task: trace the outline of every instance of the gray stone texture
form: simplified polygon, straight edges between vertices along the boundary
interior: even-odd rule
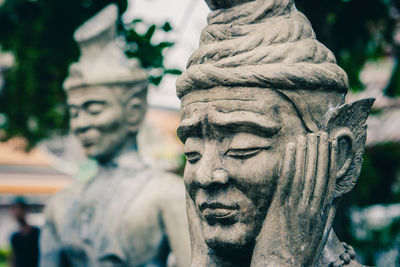
[[[126,58],[123,51],[116,42],[116,29],[117,9],[115,5],[110,5],[76,31],[75,38],[81,49],[81,56],[78,62],[71,65],[70,74],[64,84],[68,99],[71,129],[80,141],[87,156],[96,160],[99,164],[98,172],[92,179],[76,182],[68,188],[59,193],[51,200],[46,209],[46,223],[42,231],[41,244],[41,266],[47,267],[64,266],[86,266],[90,267],[113,266],[164,266],[171,249],[178,266],[189,266],[190,258],[189,236],[185,208],[184,182],[177,176],[149,168],[141,160],[137,152],[136,136],[141,125],[147,108],[147,72],[139,66],[137,61]]]
[[[344,100],[348,87],[347,75],[336,63],[336,59],[330,50],[316,40],[315,34],[307,18],[295,8],[294,0],[206,0],[211,10],[208,19],[208,25],[201,34],[199,48],[189,59],[186,70],[177,80],[177,93],[181,101],[181,123],[178,129],[178,135],[184,144],[187,161],[184,176],[186,191],[186,201],[192,248],[192,266],[360,266],[354,259],[354,252],[351,247],[340,242],[332,229],[332,224],[341,196],[353,188],[359,176],[366,137],[366,120],[374,99],[367,99],[345,105]]]

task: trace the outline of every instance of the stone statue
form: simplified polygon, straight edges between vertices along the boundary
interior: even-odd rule
[[[374,99],[367,99],[350,104],[343,104],[348,87],[348,79],[344,71],[338,66],[332,52],[316,40],[315,34],[307,18],[295,8],[294,0],[205,0],[212,11],[208,17],[208,26],[202,31],[199,49],[190,57],[186,70],[177,80],[177,93],[181,101],[181,123],[178,129],[178,134],[183,143],[187,161],[184,176],[192,249],[192,266],[358,266],[353,249],[348,245],[340,242],[331,227],[340,198],[354,187],[360,172],[366,135],[366,120]]]
[[[140,67],[137,61],[128,59],[116,41],[117,6],[110,5],[84,24],[76,31],[74,36],[81,49],[80,61],[70,66],[70,74],[64,84],[68,99],[71,129],[83,145],[85,153],[99,163],[99,169],[95,178],[85,181],[78,181],[54,197],[46,209],[46,223],[43,230],[41,244],[41,265],[46,267],[65,266],[86,266],[90,267],[111,266],[166,266],[167,257],[172,249],[178,266],[190,266],[190,244],[185,207],[185,194],[183,180],[171,174],[151,169],[142,162],[137,152],[136,137],[143,120],[147,106],[146,98],[148,75],[146,71]]]

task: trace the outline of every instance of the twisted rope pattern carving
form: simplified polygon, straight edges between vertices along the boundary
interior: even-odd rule
[[[190,58],[186,70],[177,81],[177,93],[180,97],[194,90],[211,88],[217,86],[248,86],[265,88],[288,89],[316,89],[335,90],[341,93],[346,93],[348,86],[347,74],[336,64],[335,58],[330,50],[316,40],[314,31],[306,17],[295,8],[293,0],[256,0],[234,6],[226,9],[222,8],[212,11],[208,18],[209,25],[201,32],[200,47]],[[224,1],[208,0],[209,6],[215,1],[217,6],[224,2],[229,6],[232,1]]]

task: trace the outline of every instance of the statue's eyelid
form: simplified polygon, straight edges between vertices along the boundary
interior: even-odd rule
[[[198,152],[196,151],[193,151],[189,152],[185,152],[185,155],[188,156],[195,156],[196,155],[200,156],[202,155]]]
[[[246,150],[262,148],[266,149],[272,146],[273,142],[271,138],[254,136],[254,140],[253,141],[249,141],[249,136],[243,137],[245,136],[239,137],[241,136],[234,136],[227,147],[227,150]],[[243,145],[244,142],[248,144]]]
[[[244,159],[252,157],[257,155],[261,152],[267,148],[259,147],[253,147],[255,148],[241,149],[230,149],[225,152],[224,155],[229,157],[236,158]]]
[[[87,111],[88,109],[89,111],[90,107],[105,107],[107,103],[104,101],[89,101],[85,103],[84,102],[83,106]]]

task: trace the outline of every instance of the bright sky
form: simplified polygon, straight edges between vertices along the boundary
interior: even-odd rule
[[[154,36],[154,41],[157,42],[166,40],[174,42],[175,46],[166,52],[165,63],[167,67],[176,68],[183,70],[189,57],[198,47],[199,39],[201,30],[206,26],[206,20],[209,10],[207,6],[203,0],[129,0],[129,5],[123,19],[128,22],[135,18],[140,18],[149,23],[154,23],[160,25],[167,21],[172,25],[173,31],[166,34],[161,34]],[[179,109],[179,102],[175,92],[175,87],[176,75],[169,77],[165,77],[160,87],[151,89],[149,95],[149,103],[153,106],[174,109]]]

